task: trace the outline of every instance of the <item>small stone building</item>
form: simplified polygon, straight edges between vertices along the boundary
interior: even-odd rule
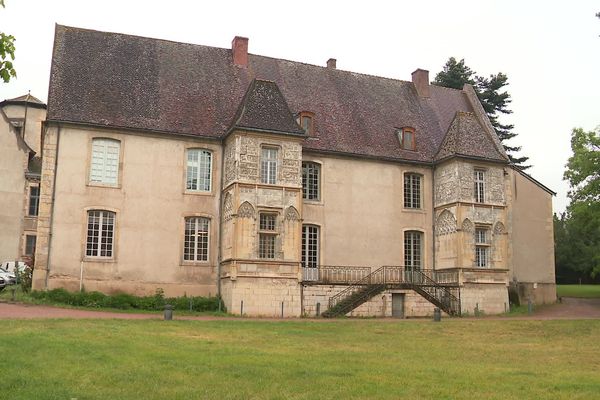
[[[430,85],[427,70],[416,69],[410,82],[338,70],[334,58],[324,67],[250,54],[247,38],[235,37],[230,50],[57,25],[44,138],[42,182],[34,287],[148,294],[161,287],[167,295],[220,295],[230,313],[270,316],[331,315],[409,316],[430,315],[436,305],[451,314],[480,312],[501,313],[509,306],[509,288],[522,299],[531,297],[536,303],[555,302],[551,191],[510,163],[472,87],[456,90]]]

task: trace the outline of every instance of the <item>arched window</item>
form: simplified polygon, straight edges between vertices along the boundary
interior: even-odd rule
[[[115,225],[116,216],[114,212],[103,210],[89,210],[87,214],[87,229],[86,252],[86,257],[113,258]]]
[[[210,151],[202,149],[188,149],[187,152],[186,188],[188,191],[207,192],[211,190],[212,157],[212,153]]]
[[[103,138],[94,138],[92,141],[92,148],[89,183],[98,183],[113,186],[118,186],[118,176],[120,152],[120,143],[118,140]]]
[[[185,261],[208,261],[209,249],[209,233],[210,221],[208,218],[200,217],[186,217],[185,222],[184,253],[183,260]]]

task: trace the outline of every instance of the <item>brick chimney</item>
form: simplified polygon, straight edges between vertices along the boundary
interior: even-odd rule
[[[416,88],[417,92],[420,97],[430,97],[429,78],[429,71],[421,69],[416,69],[412,74],[412,81]]]
[[[232,48],[233,64],[242,67],[248,67],[248,38],[237,36],[235,36],[232,42]]]
[[[336,69],[336,59],[332,58],[330,58],[327,62],[327,68],[334,69]]]

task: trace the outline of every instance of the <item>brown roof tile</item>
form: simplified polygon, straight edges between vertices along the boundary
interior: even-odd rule
[[[473,112],[472,108],[463,91],[431,86],[431,98],[419,98],[413,83],[250,54],[247,68],[233,65],[231,50],[120,34],[94,31],[57,25],[50,84],[48,119],[217,138],[225,136],[234,122],[276,130],[292,131],[289,118],[269,114],[266,110],[270,107],[282,111],[284,102],[293,114],[305,111],[314,112],[314,136],[302,146],[308,150],[338,152],[409,161],[432,162],[457,111]],[[255,99],[279,93],[284,97],[263,108],[248,109],[243,116],[238,110],[253,80],[274,82],[270,85],[261,83]],[[410,126],[416,129],[417,145],[416,151],[401,150],[396,135],[396,129]]]

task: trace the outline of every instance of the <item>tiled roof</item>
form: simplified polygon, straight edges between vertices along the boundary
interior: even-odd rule
[[[457,111],[474,112],[464,91],[431,86],[429,98],[420,98],[413,83],[250,54],[247,68],[232,64],[232,50],[74,28],[57,25],[50,83],[48,119],[106,126],[147,130],[204,137],[223,138],[234,123],[277,130],[290,122],[265,112],[269,107],[279,109],[286,103],[292,114],[307,111],[314,113],[314,134],[302,146],[308,150],[346,153],[391,159],[432,162]],[[246,100],[264,98],[280,93],[283,97],[265,108],[250,106],[241,114],[242,102],[246,93],[251,94],[249,87],[255,79],[273,84],[261,83]],[[395,130],[403,127],[415,127],[417,142],[416,151],[401,150]],[[290,132],[297,126],[284,128]]]
[[[254,79],[250,85],[245,96],[240,105],[233,124],[235,128],[256,130],[304,135],[305,133],[296,122],[284,98],[276,84],[272,82]]]
[[[506,161],[506,156],[498,151],[492,139],[481,125],[473,113],[461,112],[457,112],[455,117],[449,128],[445,138],[434,160],[441,160],[453,156],[461,156],[474,157],[491,160]]]
[[[39,99],[34,96],[29,94],[26,94],[15,98],[3,100],[0,104],[0,108],[7,105],[25,105],[26,102],[30,107],[41,108],[46,108],[46,104]]]

